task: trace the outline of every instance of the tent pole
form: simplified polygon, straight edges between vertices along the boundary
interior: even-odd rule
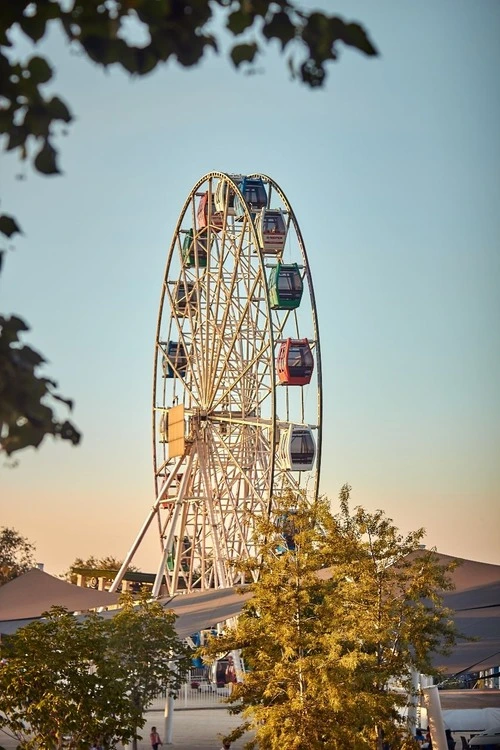
[[[431,686],[423,688],[424,702],[427,709],[429,727],[432,739],[433,750],[447,750],[447,743],[444,724],[441,711],[441,707],[439,693],[437,686]]]

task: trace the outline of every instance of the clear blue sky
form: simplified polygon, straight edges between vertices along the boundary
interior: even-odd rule
[[[0,283],[2,310],[23,315],[33,326],[27,340],[51,359],[45,373],[57,379],[62,393],[75,399],[74,419],[85,435],[78,449],[48,440],[39,451],[23,452],[18,469],[0,468],[1,525],[14,526],[36,543],[38,557],[53,574],[64,571],[76,556],[125,555],[153,500],[150,412],[154,334],[163,268],[178,213],[193,183],[207,171],[265,172],[280,183],[292,203],[303,232],[315,282],[324,364],[324,424],[323,491],[334,501],[343,482],[353,485],[353,503],[386,510],[404,532],[425,525],[428,543],[445,552],[500,564],[500,86],[500,4],[495,0],[424,0],[420,2],[323,2],[315,5],[365,23],[382,55],[374,60],[345,49],[322,91],[311,91],[290,80],[284,62],[273,47],[261,61],[262,74],[249,76],[236,72],[226,59],[212,56],[192,71],[171,64],[143,79],[131,80],[115,69],[106,73],[70,51],[56,33],[42,47],[56,69],[54,89],[69,101],[77,119],[60,141],[63,178],[41,178],[10,155],[2,157],[2,209],[17,216],[26,232],[10,253]],[[142,569],[154,569],[159,546],[152,541],[139,560]]]

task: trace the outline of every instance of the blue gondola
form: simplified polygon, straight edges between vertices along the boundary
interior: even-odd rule
[[[276,518],[276,525],[281,538],[276,548],[276,554],[283,554],[289,551],[293,551],[296,549],[295,536],[297,532],[294,520],[294,517],[297,511],[291,510]]]
[[[267,205],[267,194],[262,179],[258,178],[244,177],[238,186],[242,194],[246,204],[251,212],[255,212],[263,208]],[[245,206],[241,204],[239,197],[235,195],[234,202],[234,209],[236,217],[243,216],[245,210]]]
[[[167,345],[167,352],[163,359],[163,368],[164,376],[168,378],[173,378],[179,376],[184,377],[187,369],[187,357],[184,345],[181,342],[169,341]]]
[[[283,310],[288,309],[295,309],[299,307],[302,298],[303,290],[303,283],[298,264],[286,264],[278,263],[271,271],[269,277],[269,296],[271,308]]]

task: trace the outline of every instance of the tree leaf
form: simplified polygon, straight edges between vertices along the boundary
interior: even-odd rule
[[[342,41],[347,45],[352,46],[369,56],[378,56],[378,51],[372,43],[363,27],[356,23],[351,23],[349,24],[345,24],[345,32],[342,36]]]
[[[22,234],[22,231],[14,217],[4,214],[0,216],[0,232],[6,236],[10,238],[13,234],[17,233]]]
[[[258,50],[257,43],[251,43],[249,44],[240,44],[233,47],[231,51],[231,58],[235,67],[239,67],[242,62],[252,62]]]
[[[281,11],[274,14],[270,21],[264,25],[263,30],[264,36],[269,39],[276,38],[280,40],[283,50],[289,42],[296,37],[296,28],[293,23],[285,12]]]
[[[55,120],[61,120],[67,123],[72,122],[72,116],[68,108],[64,102],[58,97],[54,95],[47,103],[47,110],[51,116]]]
[[[19,126],[13,125],[5,130],[9,135],[9,139],[5,150],[12,150],[21,146],[25,143],[28,136],[29,132],[24,126]]]
[[[41,14],[37,13],[30,17],[23,15],[19,22],[23,32],[35,42],[39,41],[44,36],[46,27],[46,19]]]
[[[50,143],[46,140],[34,160],[34,165],[37,171],[45,175],[59,174],[60,172],[56,163],[57,153]]]
[[[30,74],[31,80],[36,84],[44,84],[52,78],[52,69],[45,58],[39,56],[35,56],[30,59],[27,65],[27,68]]]
[[[240,9],[235,11],[229,15],[226,26],[235,36],[241,34],[246,29],[254,23],[254,19],[250,13],[247,13]]]

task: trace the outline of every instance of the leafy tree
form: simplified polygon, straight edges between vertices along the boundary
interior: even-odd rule
[[[268,43],[278,41],[292,75],[312,88],[323,86],[327,63],[338,59],[340,45],[350,46],[370,56],[378,53],[361,24],[346,21],[338,16],[316,11],[307,12],[291,0],[154,0],[69,0],[17,0],[2,3],[0,14],[0,130],[7,150],[18,153],[21,159],[31,158],[35,170],[44,175],[60,174],[54,138],[56,131],[66,127],[73,119],[69,105],[56,95],[46,93],[44,87],[52,80],[54,71],[45,57],[35,53],[25,61],[13,49],[12,32],[18,30],[35,45],[45,37],[49,26],[58,26],[70,44],[83,56],[101,66],[118,65],[131,75],[145,75],[172,58],[190,68],[200,62],[208,51],[218,51],[224,48],[233,64],[253,66]],[[0,317],[0,449],[9,455],[30,445],[37,447],[47,433],[77,444],[81,435],[72,423],[58,420],[54,413],[54,400],[64,401],[71,409],[71,403],[56,394],[54,381],[38,376],[37,369],[45,360],[31,348],[19,345],[19,333],[29,328],[17,315]],[[0,216],[0,233],[9,238],[21,230],[15,218],[5,214]],[[131,21],[146,32],[149,40],[143,45],[134,44],[126,28]]]
[[[5,657],[0,663],[0,726],[14,734],[22,748],[38,749],[87,748],[98,738],[106,748],[119,742],[128,743],[136,736],[137,729],[144,725],[142,713],[154,695],[164,689],[176,690],[186,663],[185,650],[174,630],[175,614],[166,611],[157,603],[143,602],[135,608],[127,598],[123,610],[112,619],[106,620],[94,613],[80,620],[62,608],[52,608],[43,619],[21,629],[0,644],[0,656]]]
[[[20,334],[29,329],[25,322],[16,316],[7,317],[0,315],[0,451],[9,455],[28,446],[38,447],[45,436],[49,434],[68,440],[76,445],[80,440],[80,434],[73,424],[67,420],[61,421],[55,413],[55,401],[64,402],[71,410],[72,402],[61,397],[55,390],[57,384],[52,380],[38,375],[37,370],[45,361],[41,355],[30,347],[20,342]]]
[[[2,585],[31,569],[35,565],[34,550],[34,545],[30,542],[13,528],[5,527],[0,528],[0,585]]]
[[[131,594],[124,594],[121,600],[124,606],[118,615],[113,618],[110,645],[119,655],[120,668],[126,675],[129,699],[134,706],[136,726],[143,726],[143,713],[161,689],[179,690],[183,680],[191,664],[192,653],[188,647],[180,642],[174,630],[176,615],[172,612],[166,612],[158,601],[148,601],[147,595],[143,595],[140,608],[135,608]]]
[[[289,498],[276,517],[293,517],[293,542],[286,553],[278,556],[277,525],[264,521],[259,531],[267,541],[261,547],[259,582],[252,584],[253,598],[246,604],[236,626],[209,644],[204,655],[210,659],[221,653],[240,648],[248,671],[229,699],[233,712],[242,714],[243,721],[232,737],[240,736],[248,729],[255,730],[255,739],[246,746],[290,750],[382,748],[383,736],[398,748],[413,747],[413,740],[407,737],[398,709],[406,705],[411,688],[409,668],[435,675],[430,654],[448,649],[456,639],[455,627],[437,592],[449,589],[448,568],[439,565],[433,552],[417,552],[423,533],[422,529],[403,537],[381,510],[371,514],[361,508],[349,509],[349,486],[341,491],[341,513],[332,517],[325,500],[319,500],[311,507],[300,498]]]

